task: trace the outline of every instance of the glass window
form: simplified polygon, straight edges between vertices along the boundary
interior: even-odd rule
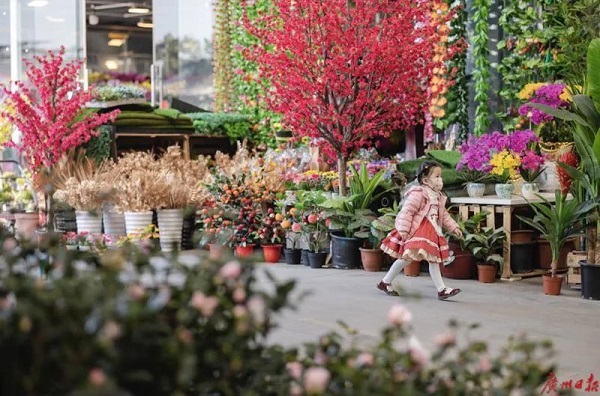
[[[0,83],[5,84],[10,83],[10,23],[9,4],[9,0],[0,0]]]
[[[19,0],[17,13],[19,17],[18,36],[18,46],[16,55],[22,58],[29,58],[34,55],[41,55],[50,50],[57,50],[62,46],[66,47],[66,59],[80,59],[84,57],[84,36],[82,18],[85,0]],[[19,72],[19,79],[23,78],[24,65],[21,61]]]
[[[169,95],[206,109],[211,109],[213,102],[212,43],[214,12],[210,0],[153,0],[153,22],[154,60],[156,64],[162,64],[164,95]]]

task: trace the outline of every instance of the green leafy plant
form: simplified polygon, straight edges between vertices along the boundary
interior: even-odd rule
[[[490,88],[490,65],[488,45],[489,37],[488,33],[489,27],[488,23],[490,8],[490,0],[474,0],[472,18],[474,25],[473,50],[474,65],[473,76],[473,84],[475,92],[474,100],[476,104],[474,126],[474,133],[477,137],[486,132],[490,124],[489,113],[489,100],[488,91]]]
[[[489,213],[490,212],[484,211],[475,214],[463,221],[459,218],[454,218],[463,234],[463,238],[459,238],[454,234],[449,232],[445,232],[445,236],[449,243],[457,244],[460,250],[464,252],[472,252],[471,246],[474,241],[466,238],[467,235],[475,234],[480,231],[482,222],[485,220]]]
[[[395,221],[400,209],[399,205],[395,200],[392,206],[380,209],[379,211],[381,215],[373,220],[371,224],[370,233],[366,233],[361,236],[368,237],[370,243],[373,248],[379,248],[383,239],[395,228]]]
[[[599,205],[594,202],[590,202],[580,203],[575,199],[567,200],[567,197],[558,190],[555,190],[555,203],[550,202],[545,198],[540,196],[542,202],[530,202],[529,204],[536,214],[532,219],[527,217],[517,216],[520,220],[539,231],[541,235],[548,241],[552,252],[551,275],[556,276],[560,252],[567,239],[577,236],[588,226],[586,220],[588,212]]]
[[[502,250],[506,237],[505,230],[501,227],[495,229],[491,227],[481,227],[476,233],[464,235],[464,238],[468,244],[468,246],[476,260],[481,264],[490,265],[498,264],[501,273],[504,262],[502,254],[498,253]]]

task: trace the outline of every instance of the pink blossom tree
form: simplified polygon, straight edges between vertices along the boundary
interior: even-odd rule
[[[428,103],[427,89],[433,68],[441,65],[442,59],[435,57],[433,43],[438,40],[437,26],[447,18],[433,9],[436,2],[417,0],[273,0],[275,13],[253,9],[252,18],[245,18],[245,26],[261,43],[247,51],[246,56],[258,62],[260,73],[270,81],[272,88],[267,94],[266,101],[271,110],[283,115],[286,123],[296,134],[319,139],[322,151],[333,161],[337,160],[341,193],[346,195],[346,160],[357,148],[369,145],[376,136],[388,136],[394,129],[406,129],[420,122]]]
[[[2,116],[9,120],[21,132],[19,142],[7,141],[4,146],[16,148],[26,160],[31,171],[37,177],[43,174],[49,175],[53,167],[64,153],[83,144],[99,133],[97,129],[100,125],[114,121],[118,114],[118,110],[103,114],[90,111],[84,107],[93,97],[92,90],[83,90],[76,79],[84,60],[64,61],[65,48],[61,47],[58,52],[49,51],[43,56],[35,56],[34,61],[26,60],[28,84],[21,81],[14,82],[14,89],[3,85],[1,88],[6,95],[6,99],[14,108],[13,112],[2,112]],[[44,185],[44,190],[48,220],[48,226],[52,227],[51,211],[49,196],[53,187]]]

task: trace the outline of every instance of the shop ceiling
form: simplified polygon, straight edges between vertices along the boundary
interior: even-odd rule
[[[98,0],[86,0],[86,10],[88,27],[102,29],[102,28],[111,29],[147,29],[152,27],[152,6],[151,1],[125,2],[123,1]]]

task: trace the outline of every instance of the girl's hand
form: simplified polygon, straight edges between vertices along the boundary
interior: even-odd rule
[[[461,232],[460,228],[456,228],[453,232],[458,238],[462,238],[463,237],[462,230]]]

